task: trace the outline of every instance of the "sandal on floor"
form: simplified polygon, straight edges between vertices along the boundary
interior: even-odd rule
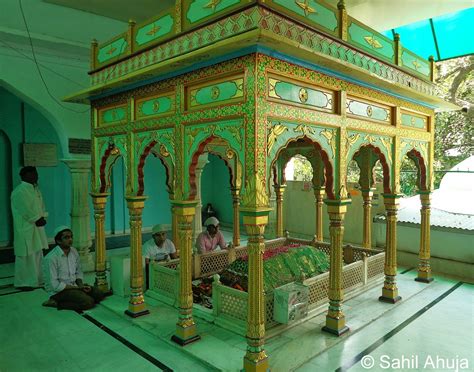
[[[52,307],[56,308],[57,306],[57,302],[55,300],[50,298],[51,299],[49,299],[42,303],[42,306],[48,307]]]

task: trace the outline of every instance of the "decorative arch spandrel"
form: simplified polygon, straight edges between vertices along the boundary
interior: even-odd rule
[[[127,161],[128,157],[127,150],[127,140],[126,136],[117,136],[113,137],[109,137],[98,142],[98,152],[99,156],[96,158],[98,163],[97,182],[96,186],[101,194],[102,193],[108,192],[111,186],[111,171],[115,163],[119,157],[123,158],[125,167],[127,168]]]
[[[144,168],[147,157],[151,154],[159,159],[165,168],[166,172],[166,183],[169,194],[174,194],[175,184],[175,141],[173,128],[168,128],[159,130],[137,134],[135,138],[135,146],[136,152],[135,163],[136,163],[134,168],[136,173],[134,189],[137,195],[143,195],[144,191]]]
[[[268,160],[270,165],[267,172],[268,188],[272,187],[272,182],[278,181],[271,178],[271,170],[274,169],[282,152],[285,157],[284,150],[290,147],[296,147],[295,143],[301,142],[305,151],[311,151],[306,148],[311,145],[311,149],[318,155],[324,165],[324,176],[327,196],[331,199],[335,199],[334,188],[335,160],[337,149],[337,129],[296,123],[292,123],[277,121],[269,121],[267,129],[267,142]],[[313,164],[313,158],[309,156],[308,160]]]
[[[225,164],[229,171],[229,185],[233,188],[242,189],[243,165],[239,157],[238,151],[229,144],[229,142],[220,137],[212,135],[203,140],[196,149],[190,158],[190,161],[187,166],[187,181],[185,186],[187,186],[189,191],[189,199],[195,199],[197,189],[196,184],[195,172],[199,157],[205,153],[209,153],[215,155],[225,162]]]
[[[405,138],[400,140],[400,150],[398,160],[400,164],[396,165],[400,168],[404,157],[406,156],[413,161],[417,169],[417,185],[420,191],[425,191],[431,189],[432,179],[431,168],[429,164],[429,143],[425,141],[414,140]]]
[[[348,131],[345,143],[347,164],[347,166],[352,159],[356,160],[356,153],[359,157],[361,152],[364,148],[371,149],[373,153],[381,162],[384,173],[384,188],[386,193],[390,193],[393,188],[392,184],[395,176],[393,159],[394,139],[391,137],[368,133],[353,131]]]
[[[347,167],[351,160],[355,160],[361,170],[361,176],[359,182],[362,187],[368,189],[372,187],[374,183],[373,174],[373,169],[377,160],[380,160],[383,172],[383,181],[384,193],[390,194],[393,190],[394,170],[392,153],[393,149],[393,140],[389,137],[377,136],[370,134],[358,133],[352,132],[347,136],[346,143],[348,158]]]

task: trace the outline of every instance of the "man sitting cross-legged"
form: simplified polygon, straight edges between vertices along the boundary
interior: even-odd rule
[[[83,274],[81,270],[79,254],[76,249],[72,247],[73,239],[73,235],[71,229],[66,226],[61,226],[55,229],[55,241],[57,245],[43,260],[43,270],[45,282],[45,288],[51,298],[42,305],[56,307],[57,305],[58,310],[64,309],[75,310],[86,310],[92,308],[104,298],[104,294],[97,288],[83,283]]]

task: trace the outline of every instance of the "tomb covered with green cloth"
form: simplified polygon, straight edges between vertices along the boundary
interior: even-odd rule
[[[291,244],[264,252],[263,261],[264,289],[267,294],[272,292],[276,288],[291,282],[300,281],[316,276],[329,270],[329,257],[326,253],[311,246],[304,246],[297,244]],[[236,260],[227,267],[221,274],[221,283],[240,290],[247,291],[248,285],[248,257],[245,256]]]

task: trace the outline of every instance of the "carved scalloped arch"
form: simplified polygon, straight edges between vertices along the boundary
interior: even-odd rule
[[[166,178],[166,185],[169,193],[172,194],[174,193],[174,171],[175,167],[174,160],[169,153],[163,153],[163,144],[158,142],[155,140],[150,140],[147,144],[143,149],[137,160],[137,164],[135,169],[137,174],[136,180],[137,184],[135,189],[137,190],[136,195],[143,195],[145,190],[144,189],[144,168],[147,157],[151,154],[158,158],[162,164],[165,168]]]
[[[321,159],[324,165],[324,172],[326,181],[325,186],[326,194],[329,199],[335,199],[334,188],[334,167],[327,152],[323,148],[319,142],[316,138],[311,138],[304,134],[297,136],[288,138],[287,142],[277,147],[275,151],[272,151],[273,157],[269,156],[270,162],[269,172],[275,167],[276,163],[282,152],[284,150],[292,143],[301,140],[305,141],[305,145],[311,144],[315,150],[319,153]],[[271,174],[267,174],[267,186],[270,191],[272,184],[272,179]],[[312,161],[308,159],[310,162]]]
[[[118,158],[121,157],[124,159],[124,164],[127,168],[127,157],[126,146],[125,142],[122,137],[118,138],[113,138],[111,137],[108,142],[105,142],[101,147],[98,158],[100,159],[99,166],[99,171],[95,174],[98,174],[98,180],[99,192],[104,193],[110,189],[111,185],[111,171]]]
[[[185,192],[184,195],[188,195],[187,199],[192,200],[195,198],[197,189],[196,185],[195,172],[199,157],[205,153],[210,153],[215,155],[222,159],[229,170],[229,182],[232,188],[241,188],[242,186],[243,165],[239,157],[239,151],[233,147],[229,142],[221,137],[211,135],[201,141],[192,155],[185,163],[185,169],[189,171],[185,176],[186,178],[184,188]]]
[[[393,176],[392,169],[389,162],[387,160],[385,155],[382,150],[378,147],[372,144],[368,143],[362,143],[353,154],[346,166],[350,166],[349,165],[350,160],[355,160],[356,156],[357,158],[361,152],[365,149],[372,151],[373,153],[380,161],[383,171],[383,179],[384,193],[390,194],[392,190],[392,186]]]
[[[413,161],[418,171],[417,176],[417,183],[418,189],[424,191],[430,189],[432,174],[430,173],[429,160],[429,142],[422,141],[403,139],[400,144],[399,167],[401,167],[401,163],[405,155]]]

